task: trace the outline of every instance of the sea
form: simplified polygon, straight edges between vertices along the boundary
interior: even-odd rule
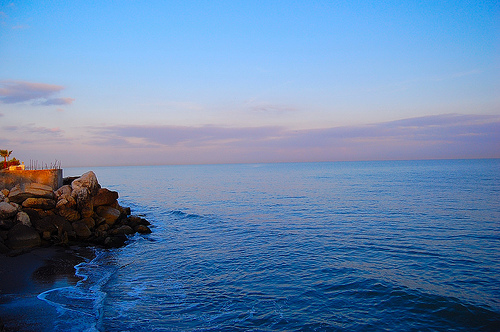
[[[44,301],[57,309],[53,331],[500,331],[500,159],[478,160],[442,160],[245,164],[74,168],[64,169],[64,176],[76,176],[92,169],[101,185],[120,194],[119,203],[152,222],[152,234],[131,236],[127,246],[117,249],[95,249],[95,257],[75,266],[75,273],[82,279],[74,286],[50,289],[37,296],[38,301]]]

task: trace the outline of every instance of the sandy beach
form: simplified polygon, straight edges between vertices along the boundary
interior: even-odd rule
[[[37,298],[39,294],[50,289],[75,285],[81,279],[75,276],[75,270],[74,266],[93,257],[93,252],[91,248],[70,247],[72,248],[52,247],[48,248],[38,248],[31,251],[14,257],[0,255],[0,317],[4,327],[4,331],[53,331],[53,318],[57,315],[55,308]]]

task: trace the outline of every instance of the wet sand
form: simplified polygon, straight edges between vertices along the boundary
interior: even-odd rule
[[[13,257],[0,255],[0,317],[5,327],[5,331],[53,331],[53,317],[58,316],[55,308],[37,298],[39,294],[50,289],[75,285],[81,279],[75,276],[75,265],[93,258],[93,250],[89,248],[74,247],[70,248],[50,247],[52,248],[37,248],[30,252]]]

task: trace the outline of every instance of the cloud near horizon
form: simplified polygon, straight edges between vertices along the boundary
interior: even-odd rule
[[[203,126],[199,127],[165,126],[113,126],[94,128],[95,144],[108,145],[118,149],[143,149],[167,156],[169,152],[180,151],[190,155],[189,163],[199,158],[198,163],[209,162],[217,162],[215,158],[206,160],[210,153],[217,155],[219,162],[252,162],[364,160],[409,159],[458,158],[483,158],[500,157],[500,116],[447,114],[443,115],[419,117],[360,126],[349,126],[304,130],[292,130],[282,127],[239,127]],[[170,155],[165,162],[173,162]],[[161,158],[156,157],[156,163],[161,163]],[[179,163],[186,162],[180,159]]]
[[[12,104],[30,102],[33,106],[70,105],[75,99],[66,97],[60,98],[52,97],[64,89],[63,86],[41,83],[37,83],[22,81],[9,80],[7,81],[0,81],[0,101],[5,104]]]

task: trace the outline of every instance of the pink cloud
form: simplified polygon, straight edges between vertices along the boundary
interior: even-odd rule
[[[173,158],[182,159],[186,162],[218,162],[246,162],[293,161],[377,160],[394,159],[475,158],[500,157],[500,117],[481,115],[462,115],[450,114],[407,119],[362,126],[349,126],[295,131],[280,127],[245,127],[233,128],[212,126],[192,127],[164,126],[114,126],[95,129],[96,144],[109,145],[119,148],[137,148],[151,151],[156,157],[164,155],[165,163],[172,162]],[[169,152],[176,151],[175,156],[168,156]]]
[[[72,98],[55,98],[52,96],[63,90],[63,86],[41,83],[37,83],[21,81],[0,81],[0,101],[6,104],[10,104],[30,102],[34,105],[41,105],[45,106],[52,105],[66,105],[70,104],[75,100]]]

